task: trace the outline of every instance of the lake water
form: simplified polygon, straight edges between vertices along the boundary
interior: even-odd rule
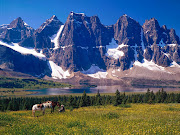
[[[121,92],[146,92],[148,88],[139,88],[125,87],[121,87],[116,85],[114,86],[105,86],[89,87],[85,87],[71,88],[67,87],[63,88],[50,88],[35,90],[26,90],[28,91],[35,92],[35,94],[30,94],[33,95],[62,95],[66,94],[83,93],[85,89],[86,93],[97,93],[98,89],[100,93],[115,93],[117,89]],[[180,91],[180,88],[164,88],[165,91]],[[159,90],[160,89],[162,88],[150,88],[150,90],[153,90],[155,92]]]

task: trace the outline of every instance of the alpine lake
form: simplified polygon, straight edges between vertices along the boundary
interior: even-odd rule
[[[104,86],[88,87],[72,87],[56,88],[49,88],[33,90],[25,90],[34,93],[29,95],[35,95],[39,96],[46,95],[60,95],[75,94],[79,94],[84,92],[85,91],[87,93],[97,93],[99,91],[101,93],[115,93],[118,89],[120,92],[139,93],[147,92],[148,88],[142,88],[126,87],[122,87],[118,85],[115,85],[111,86]],[[173,92],[180,91],[180,88],[162,88],[166,91],[169,92]],[[159,90],[163,89],[161,88],[149,88],[151,91],[156,92]]]

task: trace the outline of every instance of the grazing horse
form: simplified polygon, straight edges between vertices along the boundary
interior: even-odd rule
[[[59,107],[60,107],[59,102],[51,101],[47,101],[44,103],[48,103],[47,102],[52,104],[51,111],[51,113],[54,112],[54,107],[55,109],[56,105]]]
[[[43,111],[43,116],[45,113],[45,109],[48,108],[52,108],[52,102],[51,101],[47,101],[47,102],[41,104],[37,104],[33,105],[32,110],[32,114],[35,118],[35,111]]]
[[[51,101],[52,105],[51,113],[54,112],[54,109],[56,105],[59,107],[60,107],[59,102]]]

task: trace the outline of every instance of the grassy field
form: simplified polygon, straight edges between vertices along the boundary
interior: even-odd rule
[[[46,114],[43,116],[41,112],[36,112],[36,117],[32,117],[31,111],[16,111],[0,112],[0,134],[39,134],[37,135],[44,134],[97,134],[131,134],[147,134],[151,135],[156,134],[167,134],[176,135],[180,134],[180,104],[157,104],[153,105],[145,104],[130,104],[130,105],[114,107],[115,106],[101,106],[85,107],[72,110],[74,111],[67,110],[63,113],[58,113],[57,110],[52,114],[50,114],[50,109],[47,109]]]

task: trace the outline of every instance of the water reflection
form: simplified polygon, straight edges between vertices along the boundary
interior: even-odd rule
[[[36,90],[26,90],[28,91],[35,92],[35,94],[30,94],[33,95],[59,95],[75,93],[83,93],[84,89],[86,92],[87,93],[97,93],[98,89],[100,93],[115,93],[117,89],[121,92],[146,92],[148,88],[138,88],[126,87],[122,87],[118,85],[114,85],[116,86],[104,86],[92,87],[88,87],[72,88],[67,87],[63,88],[51,88]],[[180,88],[164,88],[165,91],[180,91]],[[162,88],[150,88],[150,90],[153,90],[155,92],[161,89]]]

